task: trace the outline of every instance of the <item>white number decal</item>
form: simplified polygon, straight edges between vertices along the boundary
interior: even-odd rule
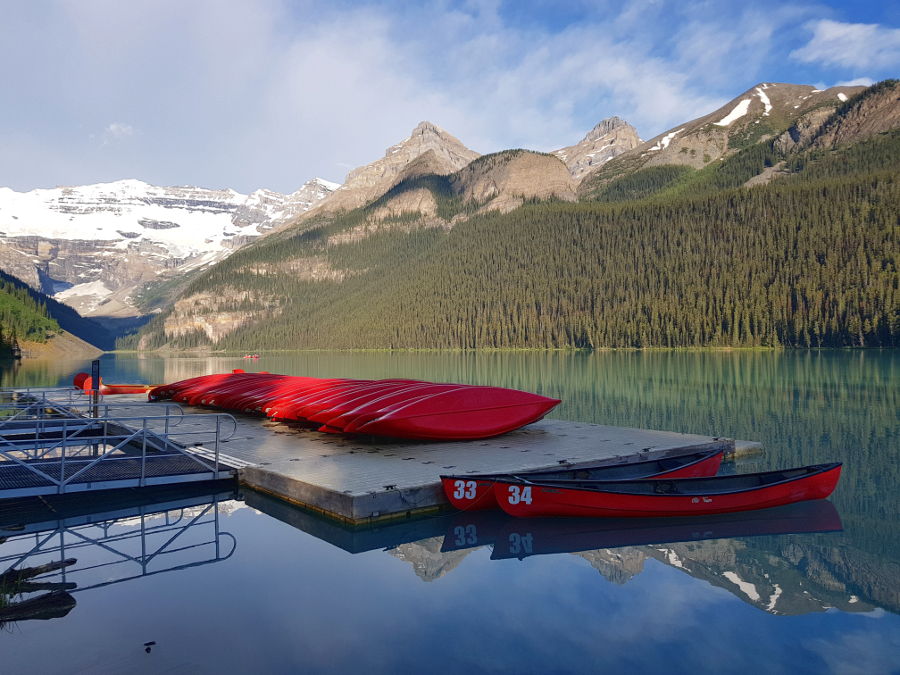
[[[465,482],[461,480],[456,480],[454,483],[454,488],[453,497],[456,499],[462,499],[464,494]]]
[[[523,534],[513,533],[509,534],[509,549],[512,554],[531,554],[533,550],[533,536],[531,532]]]
[[[520,488],[517,486],[509,486],[508,490],[509,494],[508,501],[510,505],[515,505],[521,502],[527,504],[532,504],[532,491],[531,486],[525,486]]]
[[[454,488],[453,497],[456,499],[468,499],[470,500],[475,498],[476,494],[477,485],[475,481],[470,481],[456,480],[454,483]]]

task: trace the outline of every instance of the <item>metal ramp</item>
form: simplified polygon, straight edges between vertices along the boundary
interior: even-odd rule
[[[58,390],[0,390],[0,499],[8,498],[226,479],[231,478],[242,463],[222,455],[218,446],[236,430],[235,418],[223,413],[187,415],[175,404],[153,404],[132,402],[114,403],[96,402],[69,389]]]

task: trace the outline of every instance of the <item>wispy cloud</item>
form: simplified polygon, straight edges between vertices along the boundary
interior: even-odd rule
[[[809,63],[813,62],[852,68],[868,68],[897,67],[900,63],[900,29],[889,28],[878,24],[846,23],[825,19],[807,23],[805,27],[813,33],[812,38],[802,47],[791,52],[792,57],[800,61]]]
[[[121,122],[112,122],[106,126],[101,137],[101,144],[105,145],[128,138],[134,135],[135,131],[131,125]]]
[[[869,77],[860,77],[847,80],[843,80],[836,83],[828,86],[869,86],[873,84],[875,80]],[[828,88],[826,87],[817,87],[820,88]]]
[[[216,0],[131,0],[63,0],[43,3],[17,3],[0,24],[0,73],[7,92],[17,92],[17,104],[0,106],[0,126],[8,148],[31,148],[18,154],[0,153],[0,184],[23,188],[134,177],[157,183],[291,191],[313,175],[341,181],[347,168],[370,162],[422,120],[434,121],[482,153],[516,146],[547,150],[573,143],[602,118],[617,114],[634,124],[645,139],[712,110],[759,81],[819,82],[878,73],[835,72],[786,57],[793,50],[805,59],[819,42],[801,27],[817,16],[815,8],[788,0],[764,0],[748,5],[719,0],[688,4],[674,0],[638,0],[625,4],[589,1],[560,4],[534,0],[512,3],[445,0],[399,4],[369,0],[259,0],[233,3],[226,12]],[[72,159],[49,164],[33,159],[51,155]]]

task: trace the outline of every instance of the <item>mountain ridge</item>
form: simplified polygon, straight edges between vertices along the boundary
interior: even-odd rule
[[[82,186],[39,189],[22,193],[0,187],[0,266],[48,295],[54,295],[86,314],[117,317],[141,314],[131,296],[146,283],[216,262],[247,242],[298,216],[336,189],[335,184],[316,178],[288,196],[262,189],[246,195],[230,190],[210,190],[190,186],[160,187],[132,179]]]
[[[843,146],[839,154],[823,154],[812,148],[785,155],[775,149],[777,136],[816,106],[779,116],[786,97],[767,88],[770,111],[758,91],[755,104],[737,102],[712,113],[695,126],[758,127],[754,119],[775,120],[768,129],[701,168],[653,166],[624,174],[632,184],[617,197],[569,202],[564,195],[522,195],[507,186],[503,190],[515,203],[493,203],[504,170],[523,157],[572,180],[568,170],[557,156],[518,150],[483,156],[452,175],[427,174],[430,158],[380,197],[364,207],[272,234],[198,276],[179,298],[182,310],[154,320],[130,346],[142,348],[206,346],[261,350],[272,344],[302,348],[568,348],[722,346],[890,346],[900,339],[900,328],[890,317],[895,294],[890,283],[896,264],[878,273],[866,266],[880,264],[880,255],[851,257],[836,241],[849,236],[874,253],[887,245],[889,213],[871,207],[895,199],[899,133],[892,131]],[[866,112],[858,95],[844,102],[832,92],[822,105],[843,124],[857,115],[883,114],[879,105]],[[784,176],[749,190],[741,186],[777,164]],[[468,184],[487,186],[488,192],[460,189],[459,176],[478,173],[479,167],[490,169]],[[217,325],[230,312],[241,319],[223,332]],[[380,210],[412,193],[413,203]],[[863,228],[857,214],[869,212],[875,220]],[[801,87],[790,95],[812,96],[812,88]],[[804,251],[785,262],[782,250]],[[600,172],[626,158],[626,153],[602,166]],[[190,320],[190,334],[173,330]],[[415,210],[427,202],[428,214]]]
[[[608,162],[586,174],[579,185],[579,197],[587,198],[615,178],[647,168],[661,166],[682,166],[694,169],[700,169],[742,149],[777,136],[804,118],[813,119],[812,124],[819,124],[839,106],[867,88],[862,86],[842,86],[819,90],[810,85],[760,82],[715,110],[671,128],[612,159]],[[820,117],[815,119],[817,109],[822,111]]]

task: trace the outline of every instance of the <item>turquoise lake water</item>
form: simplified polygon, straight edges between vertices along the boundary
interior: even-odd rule
[[[136,672],[498,672],[837,673],[900,673],[900,357],[893,351],[734,352],[486,353],[309,353],[265,355],[256,363],[230,357],[103,356],[103,376],[109,382],[163,382],[240,367],[311,376],[404,377],[516,387],[564,399],[553,418],[761,440],[766,452],[725,465],[724,471],[746,472],[836,460],[846,463],[841,481],[830,502],[758,516],[706,521],[680,526],[656,522],[624,529],[599,522],[532,523],[493,515],[451,515],[354,532],[256,493],[165,493],[162,505],[100,504],[65,523],[17,527],[8,513],[0,537],[0,574],[71,557],[77,561],[30,580],[39,587],[0,586],[0,615],[18,603],[57,592],[41,618],[6,620],[0,633],[3,673]],[[0,372],[1,386],[66,385],[88,362],[29,362]]]

